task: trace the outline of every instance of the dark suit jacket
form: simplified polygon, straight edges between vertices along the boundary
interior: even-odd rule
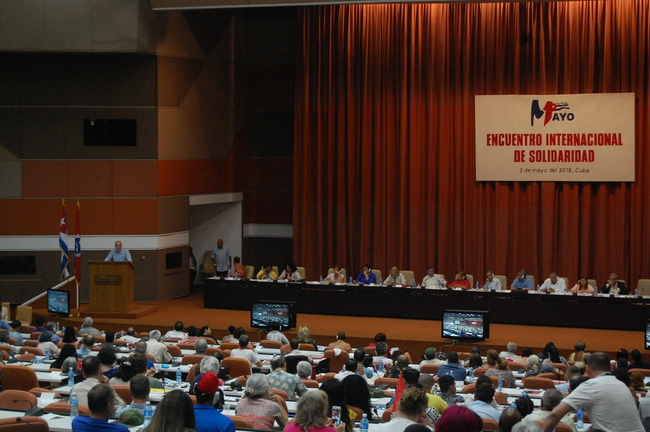
[[[619,294],[622,295],[626,295],[628,294],[628,290],[624,282],[618,281],[617,282],[617,286],[619,289]],[[600,293],[607,294],[611,291],[610,290],[609,282],[606,282],[604,286],[600,289]]]

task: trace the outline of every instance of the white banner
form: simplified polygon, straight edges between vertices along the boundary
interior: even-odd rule
[[[635,93],[617,93],[610,94],[475,96],[476,152],[476,181],[577,181],[600,182],[633,182],[635,178]]]

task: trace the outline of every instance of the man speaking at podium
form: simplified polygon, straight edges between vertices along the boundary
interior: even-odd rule
[[[105,259],[105,261],[127,261],[132,262],[130,253],[127,249],[123,249],[121,241],[115,241],[115,249],[111,250],[111,251]]]

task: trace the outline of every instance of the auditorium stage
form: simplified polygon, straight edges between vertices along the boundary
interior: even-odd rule
[[[378,331],[387,334],[389,346],[398,346],[409,351],[414,359],[422,354],[426,347],[433,346],[439,349],[450,341],[441,339],[440,321],[387,318],[378,318],[308,314],[297,314],[297,326],[307,325],[318,344],[325,345],[334,340],[335,335],[342,330],[347,333],[349,343],[353,346],[367,345]],[[574,341],[581,340],[586,342],[588,351],[603,351],[613,353],[620,348],[639,349],[644,353],[644,331],[599,330],[517,325],[491,324],[491,339],[477,344],[484,350],[492,348],[502,351],[508,342],[515,341],[520,348],[529,347],[538,353],[548,341],[553,341],[565,356],[572,352]],[[172,328],[176,320],[181,320],[187,326],[198,326],[209,325],[216,339],[222,337],[229,325],[244,326],[252,340],[258,340],[258,331],[250,329],[250,312],[241,310],[207,309],[203,307],[203,290],[199,289],[186,297],[153,303],[137,302],[137,307],[155,304],[158,311],[139,319],[122,319],[96,318],[94,327],[101,329],[123,330],[132,325],[139,331],[148,331],[154,327],[164,332]],[[83,320],[83,316],[59,320],[62,325],[71,323],[78,327]],[[468,351],[468,345],[462,344],[453,348],[445,347],[446,352],[453,350]],[[285,332],[289,338],[297,332],[293,329]],[[89,305],[81,304],[82,315]],[[47,312],[34,310],[35,315]]]

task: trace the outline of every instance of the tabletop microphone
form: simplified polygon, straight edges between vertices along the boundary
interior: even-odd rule
[[[14,405],[16,403],[26,402],[30,404],[30,407],[25,413],[26,416],[42,416],[44,412],[43,408],[39,408],[38,406],[34,407],[33,403],[29,400],[22,400],[14,399],[13,401]]]

